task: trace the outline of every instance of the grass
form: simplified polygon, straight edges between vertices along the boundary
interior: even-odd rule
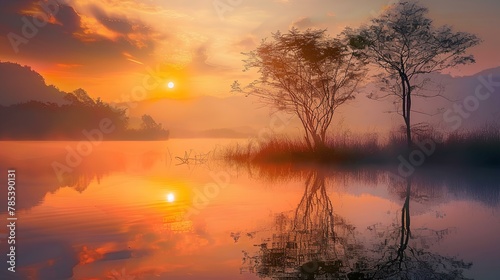
[[[323,148],[313,151],[308,148],[305,142],[297,139],[291,139],[287,137],[275,137],[263,142],[248,142],[246,145],[238,144],[226,148],[223,153],[223,157],[228,160],[240,162],[279,163],[286,163],[291,162],[298,163],[302,162],[327,163],[346,163],[350,162],[353,163],[361,160],[367,161],[380,153],[380,146],[376,137],[367,137],[354,139],[330,140]]]
[[[227,160],[242,163],[270,163],[274,164],[293,163],[313,163],[343,165],[375,165],[386,164],[391,165],[400,163],[399,157],[407,155],[407,147],[404,135],[399,133],[391,133],[386,141],[382,142],[377,135],[373,134],[359,136],[346,133],[329,138],[324,148],[312,151],[307,146],[305,142],[297,139],[291,139],[287,137],[275,137],[261,143],[249,142],[245,145],[238,144],[226,148],[223,152],[223,157]],[[435,151],[425,156],[425,164],[457,165],[464,166],[500,166],[500,127],[493,125],[488,125],[479,130],[455,132],[445,137],[433,131],[414,135],[414,146],[410,151],[417,151],[421,150],[417,143],[427,143],[435,146]]]
[[[493,166],[500,166],[500,128],[497,126],[490,125],[482,128],[482,129],[474,131],[456,132],[449,135],[443,143],[437,143],[436,152],[430,159],[432,163],[438,163],[452,165],[470,165]]]

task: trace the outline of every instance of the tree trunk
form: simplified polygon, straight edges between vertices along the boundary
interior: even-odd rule
[[[408,89],[407,90],[407,96],[406,107],[407,105],[406,111],[407,115],[406,120],[407,120],[406,127],[406,132],[407,140],[408,150],[410,150],[412,146],[412,141],[411,122],[411,90],[410,86],[409,81],[406,81]]]
[[[305,138],[308,149],[312,151],[313,149],[314,151],[314,148],[309,138],[309,134],[305,133],[307,134],[303,137]]]
[[[322,149],[326,146],[325,143],[325,137],[322,137],[322,134],[321,134],[316,131],[312,130],[308,130],[308,127],[304,127],[306,133],[305,137],[306,143],[310,151],[314,152]]]
[[[401,228],[400,245],[398,251],[398,258],[400,262],[400,266],[403,261],[404,257],[404,252],[408,246],[409,240],[411,234],[410,223],[410,205],[411,183],[411,178],[407,178],[407,183],[406,196],[404,204],[402,208],[401,217]]]
[[[409,121],[406,125],[406,133],[407,143],[408,149],[411,149],[412,145],[412,138],[411,131],[411,127],[409,123]],[[409,119],[409,116],[408,117]]]
[[[325,144],[322,138],[319,134],[315,132],[315,133],[312,134],[314,145],[314,150],[317,151],[322,149],[325,148]]]
[[[411,120],[411,86],[410,82],[408,78],[404,72],[399,72],[400,76],[402,89],[402,112],[406,128],[406,136],[408,152],[409,153],[412,146]]]

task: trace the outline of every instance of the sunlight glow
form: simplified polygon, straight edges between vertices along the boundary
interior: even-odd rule
[[[175,201],[175,197],[173,193],[170,193],[166,196],[167,202],[171,202],[170,203]]]
[[[167,87],[171,89],[175,87],[173,86],[175,86],[173,82],[168,82]]]

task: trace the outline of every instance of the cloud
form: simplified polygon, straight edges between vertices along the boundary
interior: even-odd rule
[[[57,63],[56,65],[57,67],[66,69],[75,68],[82,66],[82,64],[71,64],[61,63]]]
[[[22,9],[25,9],[32,5],[35,2],[31,0],[19,0],[17,1],[1,1],[0,4],[0,11],[5,14],[16,13]]]
[[[122,250],[118,251],[115,251],[109,252],[103,255],[103,258],[99,260],[101,261],[106,261],[117,260],[128,259],[132,257],[133,251],[129,250]]]
[[[72,33],[77,32],[81,30],[81,19],[77,12],[71,7],[69,6],[61,5],[58,12],[54,14],[54,16],[58,23],[63,27],[64,31]]]
[[[300,29],[305,29],[309,28],[314,27],[314,23],[312,21],[309,17],[301,17],[293,22],[290,26],[292,28],[294,27]]]
[[[204,44],[200,46],[194,51],[190,65],[190,67],[191,67],[197,70],[202,70],[202,71],[206,70],[210,70],[216,67],[208,63],[209,56],[207,55],[209,47],[208,44]]]
[[[219,65],[210,62],[210,58],[209,54],[210,48],[210,43],[203,43],[196,48],[193,52],[190,63],[187,65],[186,70],[191,72],[202,73],[209,75],[218,75],[226,72],[231,69],[229,69],[226,67]]]
[[[94,5],[91,9],[93,14],[98,21],[107,28],[115,32],[125,35],[130,33],[133,31],[132,24],[124,17],[116,16],[112,16],[108,15],[105,11],[100,8]]]
[[[23,42],[14,42],[10,40],[0,40],[0,50],[5,56],[18,57],[47,64],[77,64],[82,65],[81,70],[98,71],[113,69],[119,69],[123,66],[129,65],[126,58],[121,54],[128,53],[138,61],[143,61],[150,58],[158,41],[164,38],[148,26],[139,20],[107,13],[102,9],[95,6],[91,14],[81,14],[72,6],[61,4],[51,16],[47,14],[37,1],[21,0],[23,1],[8,1],[0,3],[0,30],[7,38],[7,34],[16,34]],[[42,26],[35,24],[41,20],[42,16],[49,20]],[[107,65],[102,65],[105,60]]]
[[[247,36],[242,39],[234,44],[234,46],[238,48],[238,50],[244,49],[245,50],[249,50],[255,48],[257,45],[255,37],[250,35],[248,36]]]
[[[31,270],[36,270],[38,275],[38,279],[67,279],[73,277],[73,269],[78,263],[78,259],[71,245],[67,241],[59,240],[49,237],[40,238],[38,235],[38,241],[32,242],[25,239],[27,243],[23,244],[25,246],[19,246],[19,255],[24,257],[20,258],[17,265],[21,268],[19,272],[23,279],[28,278],[29,272]]]

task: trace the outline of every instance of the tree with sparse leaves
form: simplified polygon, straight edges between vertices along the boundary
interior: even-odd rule
[[[237,81],[232,86],[233,90],[258,97],[266,104],[297,116],[301,122],[305,131],[305,139],[308,146],[313,151],[324,147],[327,139],[327,130],[331,124],[334,113],[339,106],[354,98],[357,87],[365,74],[365,64],[357,52],[350,47],[347,41],[340,38],[330,38],[324,30],[309,30],[301,32],[295,28],[286,33],[274,33],[271,40],[263,40],[259,46],[253,51],[246,53],[245,70],[257,69],[261,77],[242,89]]]
[[[415,1],[402,1],[393,5],[377,18],[373,19],[369,25],[361,28],[357,31],[350,34],[350,45],[364,51],[369,61],[383,71],[378,77],[382,85],[382,93],[377,97],[396,96],[401,106],[398,112],[403,116],[408,147],[412,147],[412,125],[411,121],[412,103],[412,96],[425,96],[421,91],[429,80],[422,75],[444,70],[456,66],[475,62],[474,57],[466,53],[468,49],[479,44],[480,40],[475,35],[463,32],[455,32],[448,26],[435,27],[431,19],[427,17],[428,9]]]

